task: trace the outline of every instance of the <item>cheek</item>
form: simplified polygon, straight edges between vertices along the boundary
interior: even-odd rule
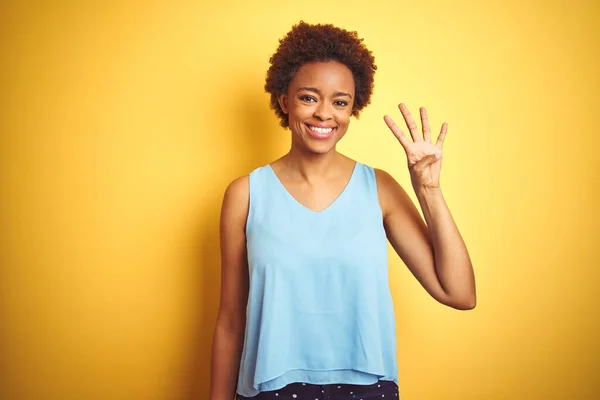
[[[348,125],[350,121],[351,115],[351,111],[345,111],[339,114],[338,115],[337,120],[338,124]]]
[[[311,115],[311,112],[310,107],[305,106],[301,105],[292,105],[289,109],[289,114],[288,114],[291,119],[301,119],[306,118],[306,117]]]

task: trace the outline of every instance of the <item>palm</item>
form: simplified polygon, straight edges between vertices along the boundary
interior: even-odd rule
[[[425,108],[420,108],[421,119],[423,130],[423,134],[421,135],[416,124],[408,110],[404,104],[400,104],[399,107],[412,137],[412,142],[394,122],[390,117],[386,116],[385,121],[404,149],[406,154],[408,166],[411,177],[411,181],[415,190],[422,188],[432,188],[439,187],[439,183],[442,158],[442,147],[447,129],[447,123],[442,125],[441,131],[435,144],[432,143],[430,129]],[[429,155],[439,155],[439,159],[430,159]]]
[[[411,172],[411,176],[417,172],[413,170],[416,163],[428,155],[438,153],[439,149],[433,144],[423,141],[410,143],[406,152],[409,170]],[[440,159],[426,167],[421,171],[422,177],[422,186],[426,187],[439,185],[439,181],[441,166],[441,159]]]

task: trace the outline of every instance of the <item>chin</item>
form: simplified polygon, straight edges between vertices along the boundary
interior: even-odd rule
[[[316,140],[309,136],[303,138],[302,143],[306,150],[312,153],[319,154],[325,154],[335,150],[337,144],[341,138],[336,135],[326,140]]]
[[[313,145],[311,146],[309,145],[307,150],[312,153],[315,154],[326,154],[332,151],[335,151],[336,147],[334,143],[334,145],[326,145],[323,144],[319,145]]]

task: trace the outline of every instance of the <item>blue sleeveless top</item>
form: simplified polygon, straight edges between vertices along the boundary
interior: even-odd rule
[[[293,382],[317,384],[374,384],[380,379],[398,382],[397,376],[395,319],[388,279],[387,241],[378,200],[375,172],[372,168],[357,162],[347,186],[336,200],[325,211],[315,212],[300,204],[285,188],[269,165],[258,168],[249,174],[250,198],[246,230],[250,283],[244,346],[240,364],[237,391],[241,396],[252,397],[261,392],[279,389]]]

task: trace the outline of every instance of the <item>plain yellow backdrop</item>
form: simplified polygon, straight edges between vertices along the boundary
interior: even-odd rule
[[[427,107],[432,125],[449,124],[442,170],[442,190],[469,249],[477,275],[478,307],[463,313],[443,306],[430,298],[397,257],[390,252],[390,274],[396,312],[401,399],[406,400],[598,399],[600,395],[599,288],[600,277],[598,196],[600,8],[595,1],[268,1],[246,2],[240,0],[219,2],[47,1],[4,1],[0,7],[0,373],[1,400],[184,400],[208,398],[210,348],[219,295],[218,219],[223,190],[231,180],[282,155],[289,147],[289,133],[279,127],[263,89],[268,60],[283,35],[298,21],[332,23],[358,32],[375,55],[378,68],[372,101],[338,147],[345,154],[391,173],[412,195],[404,152],[382,121],[385,113],[401,121],[396,105],[404,101],[416,116],[419,105]]]

